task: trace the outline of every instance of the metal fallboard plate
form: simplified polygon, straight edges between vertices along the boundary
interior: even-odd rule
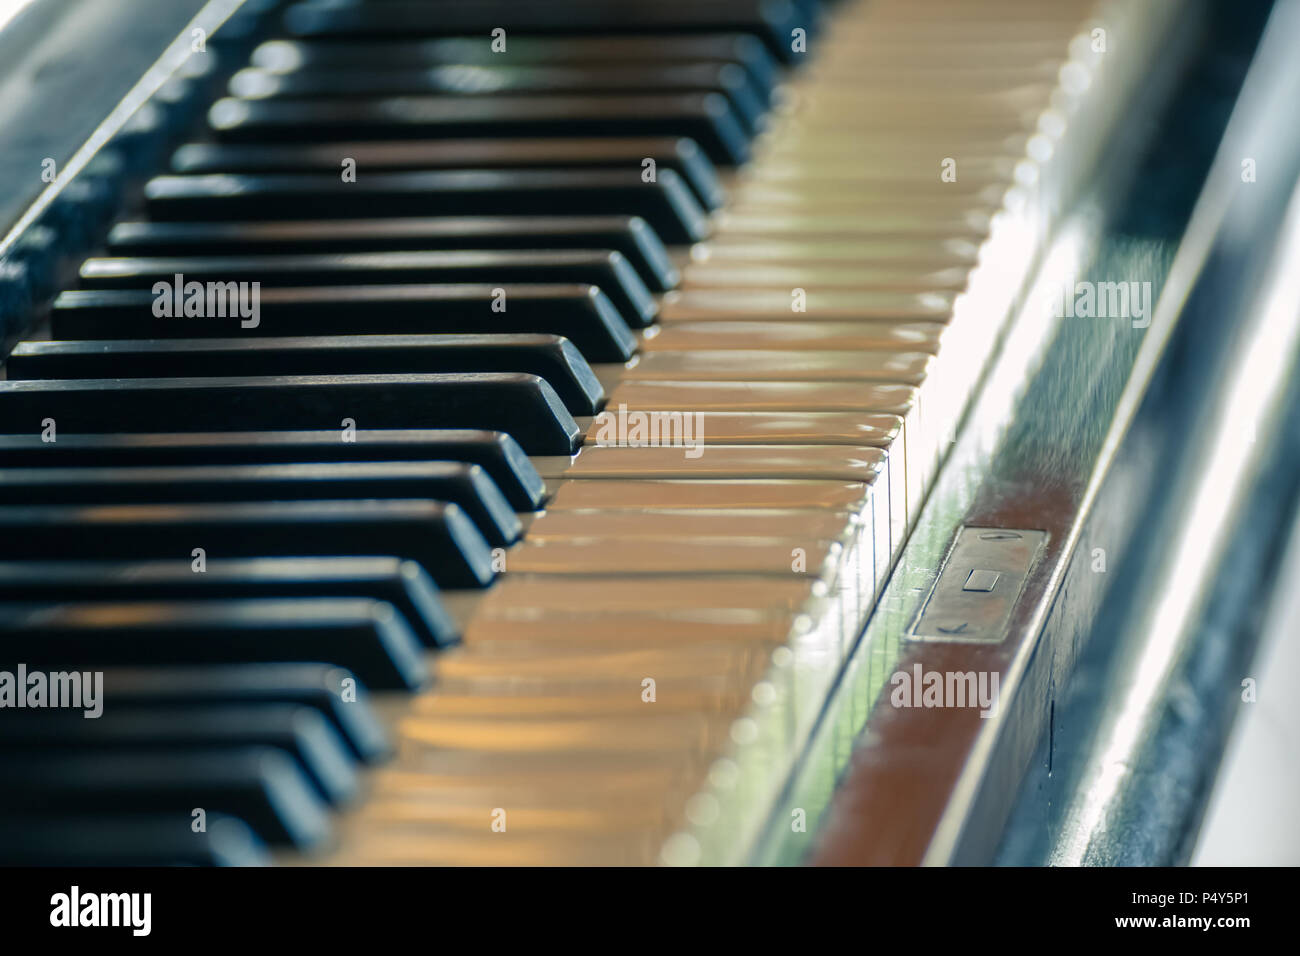
[[[916,621],[906,636],[913,640],[977,643],[1000,643],[1006,637],[1009,620],[1030,571],[1047,538],[1047,532],[1038,530],[962,527],[958,532],[952,548]]]

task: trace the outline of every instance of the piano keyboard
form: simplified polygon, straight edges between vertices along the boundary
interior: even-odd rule
[[[15,862],[262,862],[365,864],[644,864],[693,860],[675,834],[702,811],[693,797],[718,775],[773,662],[798,644],[833,659],[858,636],[997,340],[1001,316],[956,308],[1015,187],[1032,189],[1040,124],[1091,5],[1063,2],[659,0],[654,3],[304,0],[275,11],[267,34],[192,131],[5,364],[0,413],[0,669],[105,671],[104,717],[40,710],[7,713],[0,762],[31,785],[0,792],[0,854]],[[183,283],[258,284],[258,314],[207,315],[188,314]]]

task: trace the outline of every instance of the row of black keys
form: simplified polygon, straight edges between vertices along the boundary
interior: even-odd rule
[[[108,241],[115,259],[86,262],[79,291],[61,295],[51,316],[52,343],[21,345],[8,362],[0,415],[33,431],[0,439],[0,659],[54,671],[106,668],[106,718],[86,721],[79,712],[21,711],[0,744],[0,762],[21,785],[0,794],[0,847],[7,862],[255,862],[260,838],[309,850],[328,840],[328,807],[345,804],[356,792],[355,764],[382,758],[388,746],[364,699],[343,703],[341,684],[413,690],[430,679],[422,651],[457,639],[437,588],[485,586],[492,578],[492,550],[519,538],[518,512],[538,508],[544,488],[526,454],[570,454],[581,440],[574,417],[593,414],[605,398],[587,361],[624,361],[676,275],[663,244],[699,240],[722,196],[711,164],[742,162],[769,100],[784,24],[761,4],[705,1],[721,18],[633,13],[613,24],[564,0],[563,32],[719,28],[740,34],[554,42],[511,36],[511,64],[562,65],[640,48],[674,68],[494,73],[528,98],[423,97],[467,90],[390,74],[336,93],[320,73],[247,74],[238,83],[263,83],[257,102],[222,101],[209,114],[218,143],[188,145],[146,190],[147,222],[118,224]],[[187,281],[262,282],[261,322],[150,317],[151,285],[180,273]],[[433,51],[429,45],[348,43],[262,48],[320,63],[343,57],[325,71],[344,84]],[[351,14],[303,3],[285,20],[297,36],[337,30]],[[354,138],[432,141],[357,144],[358,182],[340,181],[337,148],[311,145],[343,132]],[[292,103],[290,97],[369,95],[382,90],[399,100]],[[459,31],[455,17],[410,32],[410,9],[397,20],[406,36]],[[348,417],[364,424],[348,442],[336,431],[308,431]],[[213,811],[201,834],[176,809],[193,806]],[[213,555],[198,572],[188,556],[197,542]],[[609,96],[647,82],[669,93]],[[642,157],[657,160],[655,181],[642,182]],[[58,424],[53,442],[35,433],[47,417]],[[314,214],[335,221],[286,224]],[[503,289],[505,311],[489,308]]]
[[[344,806],[357,796],[360,767],[381,761],[391,753],[391,743],[352,673],[329,664],[291,663],[173,666],[150,660],[147,667],[114,667],[104,670],[99,718],[85,718],[81,710],[22,709],[4,711],[6,734],[0,740],[0,770],[8,784],[0,790],[0,862],[11,865],[180,864],[248,865],[265,862],[264,841],[308,851],[327,845],[331,831],[329,808]],[[355,621],[368,613],[364,601],[331,599],[338,607],[320,606],[320,611]],[[397,570],[372,559],[352,562],[360,580],[391,578]],[[288,601],[279,601],[283,618],[290,624],[301,610]],[[330,618],[317,631],[326,641],[342,627]],[[340,563],[339,584],[348,585],[350,576]],[[287,564],[285,578],[296,577]]]

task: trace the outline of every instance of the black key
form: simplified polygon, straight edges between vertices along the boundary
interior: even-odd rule
[[[647,158],[655,160],[655,170],[670,169],[683,179],[698,204],[711,211],[721,206],[727,197],[715,169],[694,139],[683,137],[640,137],[623,139],[427,139],[408,142],[300,143],[187,143],[172,154],[173,173],[338,173],[343,155],[356,160],[357,173],[445,169],[575,169],[593,166],[622,169],[640,183]]]
[[[226,174],[154,177],[144,186],[150,217],[158,220],[315,219],[453,216],[637,215],[646,221],[663,241],[672,244],[692,243],[708,236],[709,223],[684,180],[671,169],[658,170],[655,182],[642,182],[640,163],[629,169],[594,168],[447,170],[360,173],[355,182],[345,182],[336,174]]]
[[[187,561],[196,548],[216,557],[394,555],[419,562],[441,587],[484,587],[492,580],[492,556],[488,545],[462,510],[453,504],[421,500],[364,500],[360,501],[311,501],[160,505],[111,505],[79,507],[70,505],[0,506],[0,559],[146,559],[171,557]]]
[[[108,668],[104,672],[104,691],[108,706],[153,706],[174,708],[210,704],[291,703],[314,708],[325,717],[349,745],[353,754],[364,762],[374,762],[388,756],[392,749],[386,733],[369,703],[365,688],[349,670],[330,665],[307,663],[262,663],[195,667]]]
[[[521,4],[514,0],[463,0],[430,4],[416,0],[396,0],[375,4],[358,4],[345,0],[314,0],[294,4],[285,13],[284,22],[289,33],[297,37],[334,39],[435,37],[483,33],[483,46],[489,46],[489,30],[501,25],[509,34],[536,35],[598,33],[639,33],[659,31],[681,33],[745,32],[753,35],[765,43],[771,54],[788,63],[800,55],[792,51],[791,31],[799,27],[811,34],[815,26],[805,9],[787,0],[660,0],[654,3],[609,2],[605,0],[555,0],[540,4]]]
[[[114,225],[106,243],[114,256],[179,256],[311,254],[349,252],[432,251],[475,249],[607,249],[621,252],[651,291],[664,292],[676,287],[680,277],[660,239],[640,217],[553,217],[392,218],[373,220],[328,220],[241,222],[127,222]]]
[[[418,689],[430,677],[420,644],[393,606],[367,599],[315,598],[303,599],[212,600],[175,602],[0,604],[0,659],[10,671],[21,661],[28,671],[87,671],[112,666],[255,663],[260,662],[325,662],[348,668],[371,688]]]
[[[120,562],[56,561],[0,562],[0,601],[170,601],[194,599],[277,597],[281,598],[354,597],[386,601],[396,607],[423,645],[445,647],[459,640],[456,624],[444,607],[432,579],[417,562],[388,557],[325,557],[321,558],[292,558],[214,559],[206,561],[206,571],[196,574],[189,560]]]
[[[130,812],[91,819],[41,815],[38,807],[30,816],[9,816],[0,820],[0,866],[55,866],[76,867],[133,866],[267,866],[272,862],[263,843],[243,821],[219,813],[206,814],[205,829],[195,832],[192,814],[146,815]]]
[[[285,74],[252,67],[241,70],[229,80],[229,95],[245,99],[279,99],[373,97],[436,95],[486,95],[656,93],[716,93],[725,96],[750,136],[760,131],[767,98],[754,86],[744,68],[734,63],[698,61],[681,63],[590,66],[449,65],[420,69],[369,68],[350,70],[300,70]]]
[[[513,373],[474,373],[470,374],[425,374],[20,381],[0,381],[0,419],[9,429],[28,427],[37,432],[48,419],[67,432],[192,431],[310,428],[335,423],[373,428],[454,427],[504,431],[514,435],[529,454],[565,455],[574,452],[581,438],[578,426],[550,385],[536,376]]]
[[[530,335],[455,335],[409,336],[361,335],[285,338],[42,341],[18,343],[6,363],[9,379],[200,377],[219,370],[226,375],[303,375],[474,372],[521,372],[544,377],[574,415],[595,415],[604,401],[603,389],[591,368],[572,343],[558,336]]]
[[[602,288],[629,323],[641,327],[651,324],[657,310],[656,302],[626,259],[615,250],[489,250],[485,251],[386,252],[324,255],[113,258],[91,258],[83,262],[79,273],[83,289],[152,288],[158,282],[173,283],[172,291],[153,290],[159,297],[156,306],[165,318],[169,306],[172,317],[185,317],[192,283],[199,295],[195,302],[202,315],[220,317],[238,313],[250,327],[260,323],[260,287],[255,310],[251,290],[241,293],[232,283],[249,282],[282,287],[425,283],[523,283],[548,281],[591,284]],[[177,288],[177,276],[184,276],[184,289]],[[508,309],[508,297],[501,307]]]
[[[258,747],[211,751],[136,751],[100,755],[88,754],[0,755],[0,779],[23,781],[21,786],[0,787],[0,820],[17,815],[76,815],[98,819],[124,814],[188,814],[196,807],[213,814],[228,814],[244,820],[264,840],[309,851],[324,846],[332,834],[326,807],[294,759],[274,748]]]
[[[142,504],[357,499],[431,499],[453,503],[463,509],[489,544],[502,547],[518,541],[522,529],[518,517],[484,471],[476,465],[453,462],[350,462],[342,463],[313,463],[130,467],[50,467],[0,470],[0,504]]]
[[[471,97],[449,96],[419,96],[333,101],[220,99],[208,111],[208,125],[219,142],[309,141],[539,137],[579,136],[584,137],[681,136],[693,138],[716,165],[737,166],[750,158],[749,135],[725,96],[716,93],[688,94],[556,95]]]
[[[755,87],[770,101],[779,78],[777,63],[762,42],[750,34],[734,33],[680,34],[527,36],[513,35],[508,38],[508,63],[518,66],[584,66],[640,63],[671,64],[704,60],[733,62],[744,67]],[[502,58],[481,35],[420,41],[350,42],[275,40],[263,43],[252,52],[252,66],[286,74],[298,70],[418,68],[449,64],[500,66]]]
[[[346,745],[328,721],[315,709],[289,704],[210,705],[172,709],[107,707],[96,719],[86,719],[80,710],[22,710],[6,716],[6,734],[0,737],[0,755],[64,752],[95,752],[203,749],[249,746],[277,747],[294,758],[327,803],[342,806],[355,798],[359,785],[355,762]]]
[[[683,137],[640,138],[484,139],[377,142],[258,144],[188,143],[172,154],[172,171],[185,174],[226,173],[287,173],[328,172],[338,174],[343,156],[355,160],[359,176],[374,171],[529,169],[601,167],[618,168],[641,181],[646,157],[655,160],[656,171],[669,168],[682,178],[699,204],[706,210],[716,210],[725,200],[725,194],[712,163],[693,140]]]
[[[554,285],[515,286],[423,285],[262,289],[260,299],[261,322],[248,330],[239,317],[192,319],[157,317],[152,313],[156,296],[148,290],[104,290],[63,292],[55,301],[50,317],[52,339],[186,338],[199,337],[462,333],[543,333],[560,335],[572,341],[590,362],[622,362],[632,358],[638,346],[635,337],[607,296],[593,285]],[[503,302],[505,311],[493,311],[493,302]]]
[[[537,511],[545,495],[545,484],[519,444],[506,433],[462,430],[360,430],[353,432],[351,441],[339,430],[326,431],[105,434],[57,434],[57,441],[45,442],[39,434],[0,435],[0,467],[197,465],[342,461],[461,461],[482,466],[517,511]]]

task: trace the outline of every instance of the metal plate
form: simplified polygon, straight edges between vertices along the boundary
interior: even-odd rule
[[[1047,539],[1047,532],[1038,530],[963,527],[958,532],[952,548],[923,608],[907,637],[913,640],[977,643],[1000,643],[1005,639],[1011,615],[1032,565]]]

